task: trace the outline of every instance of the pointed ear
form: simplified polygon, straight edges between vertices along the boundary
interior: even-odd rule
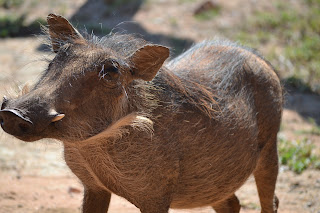
[[[158,45],[146,45],[139,49],[135,52],[129,57],[131,62],[133,66],[133,76],[136,80],[138,78],[146,81],[150,81],[154,78],[156,74],[163,64],[165,60],[169,57],[169,49],[166,47]]]
[[[67,20],[63,17],[59,15],[53,14],[49,14],[47,17],[47,22],[49,26],[49,33],[52,45],[53,50],[54,52],[58,52],[61,46],[62,46],[66,43],[74,41],[72,40],[82,39],[84,40],[80,33],[70,24],[68,20]]]

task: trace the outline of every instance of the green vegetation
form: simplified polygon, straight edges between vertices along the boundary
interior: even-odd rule
[[[316,122],[313,118],[309,118],[308,121],[312,124],[312,128],[309,130],[300,130],[295,133],[299,134],[308,134],[320,136],[320,126],[318,126]]]
[[[22,24],[24,20],[24,16],[19,17],[11,16],[3,16],[5,17],[0,17],[0,37],[14,36],[14,35],[18,34],[22,26]]]
[[[273,46],[278,46],[278,52],[274,53],[275,49],[268,50],[269,52],[265,53],[284,77],[289,79],[285,82],[295,87],[299,86],[303,86],[303,92],[307,88],[314,92],[320,93],[320,0],[308,0],[301,2],[302,8],[296,8],[292,5],[279,2],[271,11],[256,11],[249,19],[241,32],[236,35],[236,39],[255,48],[261,47],[261,45],[271,42]],[[290,67],[283,67],[284,61],[280,59],[279,55],[283,55],[288,62],[293,65]]]
[[[0,0],[0,7],[6,8],[7,9],[15,7],[18,7],[22,5],[23,4],[23,0]]]
[[[299,174],[303,172],[305,169],[309,168],[320,169],[320,157],[314,154],[312,151],[314,149],[314,145],[308,140],[307,139],[290,141],[282,137],[278,137],[278,146],[280,162],[283,165],[287,165],[289,169]]]
[[[318,125],[317,125],[316,121],[312,118],[307,119],[309,120],[309,122],[313,124],[313,126],[310,132],[310,134],[317,135],[319,135],[320,137],[320,126]]]
[[[34,34],[40,32],[40,24],[45,24],[46,22],[45,20],[41,19],[37,19],[32,22],[28,24],[25,23],[25,20],[26,16],[24,15],[19,16],[11,15],[6,15],[8,16],[4,16],[0,17],[0,36],[1,38],[6,37],[11,37]]]

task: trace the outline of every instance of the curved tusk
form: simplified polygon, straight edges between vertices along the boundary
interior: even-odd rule
[[[65,114],[59,114],[57,115],[53,118],[51,122],[56,122],[60,120],[65,117]]]

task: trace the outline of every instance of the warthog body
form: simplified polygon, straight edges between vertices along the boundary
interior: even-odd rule
[[[239,202],[234,194],[253,173],[255,178],[263,212],[276,212],[277,202],[274,192],[278,169],[278,161],[276,141],[280,124],[283,100],[279,80],[271,66],[259,56],[251,51],[228,42],[206,41],[196,45],[180,56],[166,63],[169,53],[168,48],[148,43],[142,39],[127,35],[109,35],[100,39],[94,36],[85,39],[63,17],[52,14],[48,15],[49,33],[53,50],[57,54],[34,87],[27,93],[15,99],[4,99],[0,112],[1,126],[7,132],[24,141],[33,141],[44,138],[54,138],[63,141],[66,163],[83,184],[85,189],[83,205],[83,213],[100,213],[107,212],[112,193],[122,196],[139,208],[142,213],[167,213],[169,208],[191,208],[211,205],[217,212],[239,212],[240,207]]]

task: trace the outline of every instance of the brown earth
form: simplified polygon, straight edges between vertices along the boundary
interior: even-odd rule
[[[63,161],[61,144],[56,141],[48,140],[32,143],[24,143],[7,135],[0,129],[0,213],[12,212],[17,213],[70,213],[79,212],[83,190],[77,178],[72,174]],[[102,22],[107,26],[113,27],[120,21],[128,20],[135,21],[138,27],[138,32],[158,42],[167,43],[169,37],[181,38],[191,41],[198,41],[216,36],[228,37],[228,32],[239,24],[241,20],[257,7],[272,9],[272,1],[237,0],[233,1],[216,1],[223,7],[221,14],[211,21],[199,22],[193,18],[192,13],[200,3],[196,1],[178,0],[150,0],[143,3],[141,7],[133,14],[120,18],[116,15],[105,17],[98,12],[93,15],[91,21]],[[41,39],[34,37],[30,38],[0,39],[0,97],[5,94],[16,95],[25,83],[34,81],[45,67],[46,63],[43,58],[50,58],[54,56],[40,50]],[[299,175],[290,171],[285,167],[281,167],[277,187],[277,194],[280,200],[280,207],[279,212],[305,212],[320,213],[320,171],[308,170]],[[315,152],[320,153],[320,136],[309,133],[314,125],[305,118],[312,116],[315,120],[319,120],[320,98],[316,95],[299,93],[295,92],[287,95],[287,107],[283,114],[282,130],[280,134],[290,140],[308,138],[316,145]],[[48,1],[42,1],[34,8],[22,9],[35,16],[45,17],[49,12],[65,13],[66,16],[80,19],[79,10],[83,16],[87,11],[106,7],[101,2],[88,0],[89,7],[80,7],[85,4],[85,0],[75,1],[57,1],[54,5]],[[259,212],[259,202],[253,178],[250,178],[247,182],[237,193],[243,207],[241,212]],[[125,200],[113,195],[109,212],[114,213],[126,212],[131,213],[139,212],[139,210]],[[215,212],[209,208],[190,210],[171,210],[172,213],[185,212]],[[299,1],[289,1],[294,5]],[[132,30],[129,26],[128,31]]]

